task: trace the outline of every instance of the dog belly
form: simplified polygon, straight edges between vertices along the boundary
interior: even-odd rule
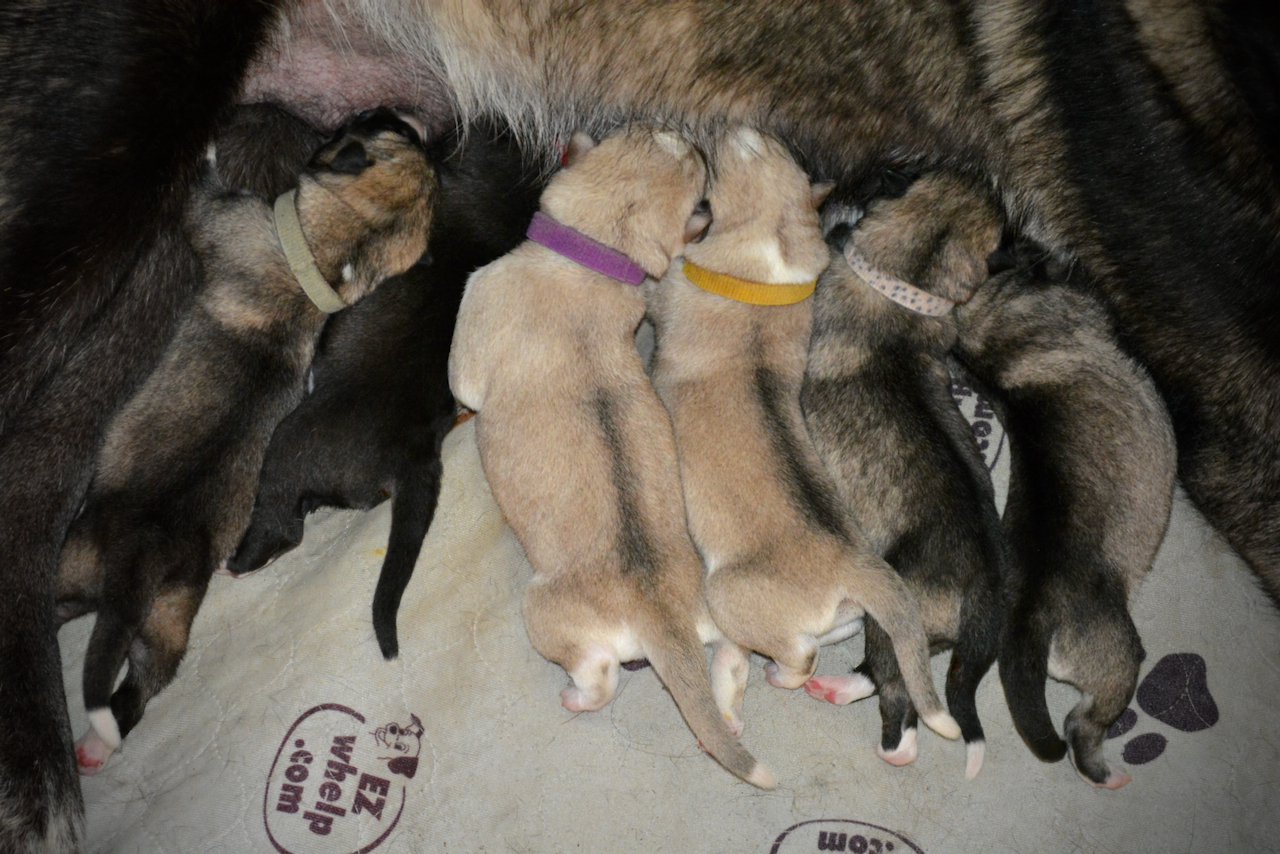
[[[390,106],[413,111],[427,123],[428,136],[436,136],[453,127],[453,112],[450,93],[424,60],[420,62],[403,52],[395,52],[368,35],[358,21],[344,20],[336,24],[319,0],[306,0],[291,10],[286,27],[278,27],[274,43],[249,69],[241,100],[247,103],[267,102],[278,104],[319,127],[331,131],[355,113],[381,106]]]

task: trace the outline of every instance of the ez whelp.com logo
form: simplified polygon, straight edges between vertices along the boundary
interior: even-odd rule
[[[391,835],[403,812],[407,796],[406,784],[417,774],[423,729],[420,719],[410,712],[401,721],[369,722],[363,714],[340,704],[320,704],[303,713],[286,732],[271,766],[264,795],[263,812],[265,830],[275,849],[283,854],[363,854],[374,850]]]

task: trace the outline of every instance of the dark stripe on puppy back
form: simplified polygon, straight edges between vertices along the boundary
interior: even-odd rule
[[[616,546],[621,559],[622,570],[625,575],[638,577],[644,586],[652,585],[659,563],[659,554],[644,526],[644,519],[636,492],[636,477],[628,455],[626,443],[617,419],[618,404],[612,395],[603,390],[598,390],[593,405],[610,458],[611,475],[617,498],[618,540]]]
[[[786,387],[776,372],[759,365],[755,370],[755,390],[763,416],[763,422],[774,455],[779,463],[778,476],[782,479],[793,505],[809,526],[842,540],[847,540],[847,533],[837,498],[824,480],[806,465],[800,438],[794,434],[787,413]]]

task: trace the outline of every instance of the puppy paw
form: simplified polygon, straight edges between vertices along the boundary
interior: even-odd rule
[[[1084,777],[1084,779],[1096,788],[1106,790],[1118,790],[1126,786],[1132,782],[1132,778],[1128,773],[1121,769],[1112,769],[1105,780],[1099,783]]]
[[[915,761],[918,756],[917,731],[914,727],[904,730],[897,746],[891,750],[886,750],[882,745],[878,745],[876,752],[885,762],[896,767],[902,767]]]
[[[593,704],[584,692],[576,687],[569,687],[562,690],[561,695],[562,706],[567,710],[573,712],[583,712],[596,711],[604,705],[603,703]]]
[[[837,705],[846,705],[873,695],[876,689],[874,683],[866,675],[856,673],[845,676],[820,676],[809,679],[803,686],[806,693],[813,698]]]
[[[99,735],[92,728],[76,742],[75,749],[78,771],[82,776],[92,776],[101,771],[113,751]]]
[[[765,667],[766,681],[772,686],[789,690],[793,690],[803,686],[808,679],[808,674],[786,667],[781,666],[772,661],[767,663]]]

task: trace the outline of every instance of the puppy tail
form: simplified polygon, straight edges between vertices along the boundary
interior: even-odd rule
[[[665,615],[649,621],[644,630],[643,643],[646,655],[672,697],[690,729],[707,752],[729,771],[745,781],[763,789],[775,789],[778,783],[772,772],[759,762],[744,748],[733,734],[715,704],[703,646],[693,628]]]
[[[958,739],[962,733],[956,721],[944,708],[932,680],[929,646],[917,600],[896,572],[885,562],[876,558],[877,565],[868,564],[860,568],[850,587],[867,612],[889,636],[907,692],[920,717],[930,729],[948,739]]]
[[[442,466],[438,452],[431,461],[410,466],[406,475],[398,479],[392,506],[392,516],[387,553],[380,572],[372,607],[373,625],[380,649],[385,659],[390,660],[398,657],[397,616],[402,596],[411,578],[425,538],[436,512],[442,474]]]
[[[1067,746],[1055,729],[1046,703],[1045,686],[1048,675],[1049,636],[1044,627],[1044,621],[1029,613],[1016,609],[1005,628],[998,660],[998,670],[1005,695],[1015,727],[1033,753],[1042,761],[1058,761],[1065,756]]]

